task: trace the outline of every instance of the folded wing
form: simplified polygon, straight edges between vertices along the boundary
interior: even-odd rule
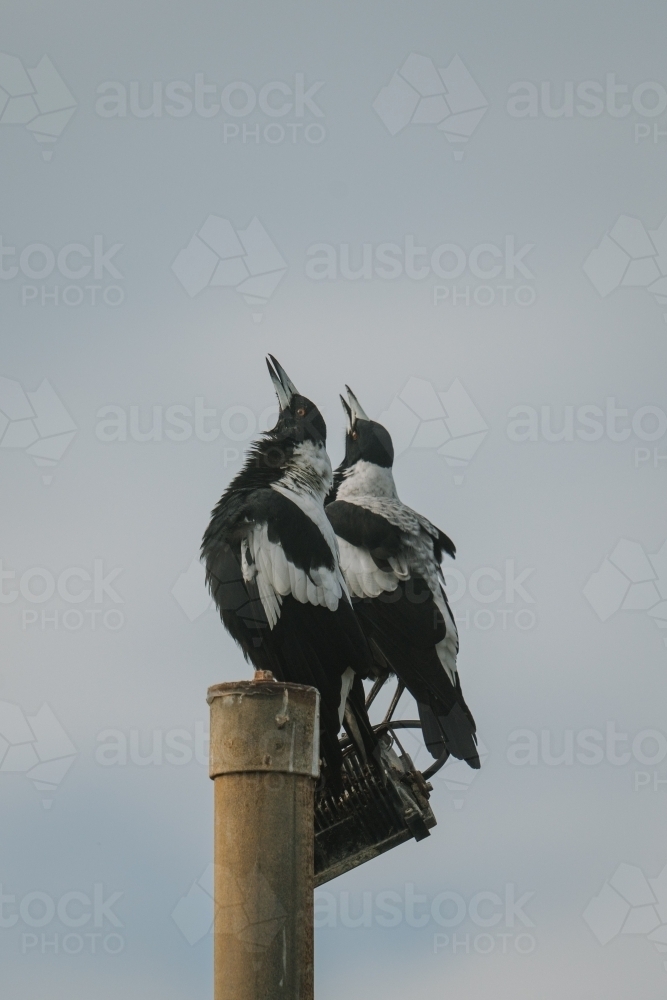
[[[325,507],[339,541],[342,570],[354,599],[355,611],[379,661],[385,663],[407,687],[418,702],[427,744],[433,755],[438,757],[445,750],[475,767],[479,766],[475,737],[475,723],[463,697],[456,667],[458,635],[440,578],[437,551],[443,546],[438,529],[396,501],[368,497],[373,503],[366,507],[364,497],[353,503],[336,501]]]
[[[204,539],[203,551],[210,590],[225,625],[255,667],[272,671],[278,680],[315,686],[320,692],[322,755],[334,772],[340,767],[339,731],[345,716],[347,696],[353,676],[366,677],[375,669],[369,647],[351,606],[335,553],[314,522],[288,498],[272,490],[258,491],[247,503],[239,506],[238,515],[215,527],[215,517]],[[356,703],[350,710],[357,726],[352,736],[362,756],[373,753],[377,744],[363,707],[360,712]],[[349,681],[343,678],[349,670]]]

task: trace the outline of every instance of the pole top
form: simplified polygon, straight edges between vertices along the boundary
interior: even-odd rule
[[[213,685],[208,690],[207,701],[211,708],[210,777],[215,778],[223,774],[250,772],[273,772],[319,776],[319,692],[311,686],[276,681],[271,671],[256,671],[253,680],[230,682]]]

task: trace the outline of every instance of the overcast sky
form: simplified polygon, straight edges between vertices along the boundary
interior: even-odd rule
[[[254,435],[276,416],[263,357],[270,350],[326,417],[332,461],[341,458],[344,421],[337,395],[348,382],[370,416],[383,418],[397,445],[395,475],[401,498],[447,531],[458,547],[447,582],[461,636],[460,675],[486,755],[480,773],[448,767],[434,779],[435,828],[429,840],[404,846],[324,887],[316,943],[317,996],[535,1000],[659,1000],[667,982],[667,883],[664,821],[667,790],[667,526],[665,522],[667,295],[667,76],[664,11],[645,3],[262,3],[24,3],[6,9],[0,77],[2,363],[0,367],[1,627],[5,660],[0,689],[1,884],[0,949],[8,998],[60,1000],[207,1000],[211,995],[212,943],[205,872],[212,859],[212,791],[206,768],[207,685],[250,676],[247,665],[208,604],[196,556],[208,516]]]

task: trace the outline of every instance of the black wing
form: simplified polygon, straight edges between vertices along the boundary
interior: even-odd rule
[[[433,756],[440,756],[444,749],[457,758],[466,760],[472,767],[480,767],[476,746],[474,719],[464,699],[457,673],[451,681],[435,647],[447,637],[447,624],[430,588],[423,578],[413,575],[407,580],[395,579],[395,590],[385,590],[377,595],[353,598],[354,608],[366,636],[379,656],[405,685],[418,703],[424,727],[425,740]],[[358,505],[337,501],[325,508],[338,537],[350,545],[370,553],[375,565],[385,573],[391,571],[389,558],[401,556],[402,546],[400,531],[381,516]],[[453,619],[443,590],[443,602],[453,627]],[[451,639],[457,642],[455,632]]]
[[[343,594],[335,609],[297,600],[291,593],[281,596],[278,617],[272,628],[260,593],[258,579],[244,580],[241,546],[251,526],[265,524],[270,543],[280,547],[293,570],[308,573],[335,567],[333,555],[317,526],[289,500],[276,492],[267,490],[236,507],[231,518],[228,510],[216,511],[205,535],[202,550],[210,590],[225,626],[241,647],[246,658],[258,669],[271,670],[278,680],[315,686],[320,691],[321,746],[322,756],[334,782],[340,769],[341,754],[338,739],[343,674],[349,668],[362,678],[375,670],[368,645],[350,604]],[[350,734],[362,756],[374,753],[377,743],[363,706],[361,713],[355,703],[352,710],[357,732]]]
[[[379,568],[384,568],[389,558],[400,554],[403,545],[400,529],[381,516],[357,504],[341,501],[335,501],[325,507],[325,512],[331,523],[337,536],[357,547],[366,549],[370,554]]]

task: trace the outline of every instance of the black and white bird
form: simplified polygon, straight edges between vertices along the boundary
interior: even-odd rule
[[[317,406],[298,391],[272,355],[266,360],[279,402],[279,418],[274,428],[251,445],[244,465],[223,494],[213,513],[201,545],[207,581],[223,622],[254,668],[272,671],[277,680],[312,685],[320,691],[321,749],[325,777],[334,789],[340,785],[341,754],[338,737],[342,725],[364,759],[377,755],[377,742],[366,713],[362,679],[375,671],[373,657],[352,607],[339,562],[335,534],[324,512],[324,501],[332,485],[332,468],[326,449],[326,424]]]
[[[387,671],[393,672],[417,700],[425,743],[436,759],[446,752],[475,768],[480,766],[476,743],[474,719],[464,699],[457,671],[458,635],[446,594],[441,563],[444,553],[455,557],[455,545],[440,529],[401,502],[397,494],[392,471],[394,454],[391,436],[382,425],[368,418],[352,391],[347,387],[349,403],[341,396],[348,422],[344,460],[334,474],[334,482],[325,510],[338,538],[341,567],[360,622],[378,663]]]

